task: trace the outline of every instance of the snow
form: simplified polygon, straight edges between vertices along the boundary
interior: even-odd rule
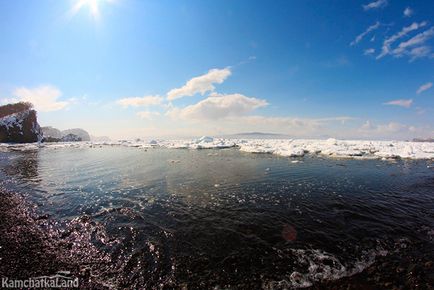
[[[214,141],[215,140],[211,137],[207,136],[203,136],[195,141],[197,142],[195,143],[210,143]]]
[[[29,112],[27,110],[24,114],[22,113],[17,113],[6,116],[2,118],[0,118],[0,126],[4,126],[8,129],[14,128],[15,127],[19,127],[21,131],[22,129],[22,123],[24,119],[27,115],[25,113]]]
[[[377,158],[398,158],[421,159],[429,159],[434,158],[434,143],[413,142],[399,141],[371,141],[349,140],[338,140],[334,139],[322,140],[311,140],[307,139],[289,140],[273,140],[256,139],[238,143],[241,151],[257,153],[271,153],[284,156],[302,156],[307,153],[312,154],[338,158],[364,158],[368,159]]]
[[[60,144],[56,143],[10,144],[0,144],[0,151],[21,150],[34,150],[40,148],[58,148],[75,147],[79,148],[88,147],[115,146],[131,147],[139,149],[150,149],[158,147],[173,149],[214,149],[235,148],[243,152],[262,154],[273,154],[286,157],[302,157],[307,154],[336,158],[373,159],[394,159],[398,158],[409,159],[434,159],[434,143],[424,142],[390,141],[375,141],[343,140],[329,139],[325,140],[305,139],[232,139],[214,138],[205,136],[198,139],[188,140],[152,140],[147,142],[139,140],[131,141],[127,140],[96,142],[84,141],[86,142],[67,142]]]

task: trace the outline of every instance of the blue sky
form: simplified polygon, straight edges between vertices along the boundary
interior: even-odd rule
[[[22,100],[32,101],[36,107],[41,125],[49,125],[62,129],[80,127],[95,135],[106,135],[114,138],[181,137],[228,134],[252,131],[283,133],[302,138],[334,137],[341,138],[404,139],[433,136],[434,112],[434,10],[430,1],[369,0],[361,1],[206,1],[70,0],[13,1],[1,0],[0,5],[0,34],[2,38],[0,49],[0,103]]]

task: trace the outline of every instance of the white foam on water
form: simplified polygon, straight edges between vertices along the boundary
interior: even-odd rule
[[[291,272],[288,277],[279,281],[268,281],[263,285],[265,289],[276,289],[299,288],[304,288],[311,287],[314,283],[329,280],[335,280],[354,275],[361,272],[374,263],[377,256],[383,256],[387,255],[387,251],[380,249],[373,250],[363,253],[359,259],[345,265],[334,255],[318,249],[291,249],[292,252],[297,262],[297,270]]]

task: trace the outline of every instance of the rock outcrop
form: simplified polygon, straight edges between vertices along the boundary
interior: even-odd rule
[[[62,138],[57,138],[49,136],[47,138],[45,135],[43,141],[48,143],[57,142],[78,142],[83,140],[78,136],[73,134],[67,134],[67,135],[60,137]]]
[[[74,134],[68,134],[66,135],[61,138],[60,137],[60,142],[77,142],[82,141],[81,137],[78,136]]]
[[[61,131],[53,127],[49,126],[45,127],[41,127],[42,133],[43,131],[44,139],[44,140],[51,137],[51,138],[55,138],[59,139],[63,136],[62,135]]]
[[[11,143],[24,143],[39,142],[43,139],[43,134],[41,129],[37,121],[37,116],[35,110],[30,109],[8,115],[0,118],[0,142]]]
[[[81,141],[89,141],[91,140],[90,136],[88,132],[80,128],[73,128],[75,129],[71,129],[63,130],[62,133],[62,137],[68,135],[68,134],[72,134],[77,136],[81,138]]]
[[[73,129],[69,129],[61,131],[59,129],[49,126],[45,127],[41,127],[44,135],[44,141],[49,142],[54,142],[75,141],[92,141],[88,132],[82,129],[78,128]],[[66,137],[69,135],[73,135],[76,137],[72,138],[70,137],[72,136]],[[68,138],[72,140],[67,140]]]

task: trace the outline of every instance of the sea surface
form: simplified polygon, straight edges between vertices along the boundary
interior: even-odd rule
[[[103,146],[94,148],[46,148],[25,152],[0,152],[0,181],[2,187],[20,194],[33,205],[36,212],[49,221],[47,228],[54,228],[63,234],[58,237],[72,243],[72,250],[80,252],[80,243],[89,243],[98,254],[93,259],[101,259],[99,266],[92,266],[92,261],[87,263],[93,279],[108,287],[147,288],[182,287],[192,289],[223,288],[250,288],[279,289],[314,286],[327,281],[336,281],[361,273],[380,259],[384,261],[413,247],[411,254],[434,261],[434,162],[429,160],[368,160],[334,159],[308,155],[302,158],[285,158],[267,154],[243,153],[234,148],[217,150],[147,149]]]

